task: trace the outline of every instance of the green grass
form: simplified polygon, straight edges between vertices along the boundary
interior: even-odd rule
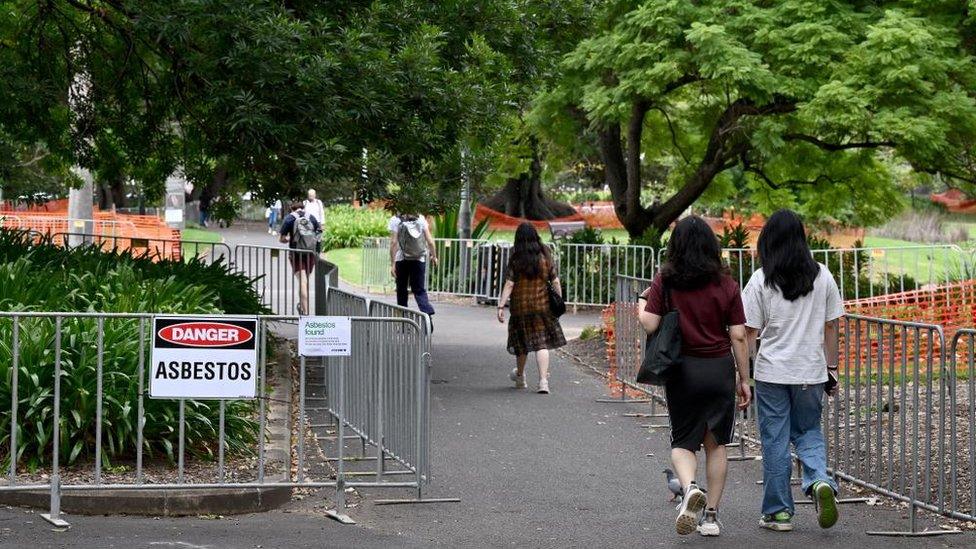
[[[218,233],[204,229],[192,228],[187,228],[182,231],[182,240],[212,243],[217,243],[222,241],[222,236]]]
[[[181,242],[182,255],[186,261],[196,255],[203,254],[209,254],[211,250],[211,246],[193,244],[192,242],[211,243],[219,243],[223,241],[223,237],[218,233],[204,229],[187,227],[181,231]]]
[[[362,286],[362,249],[358,248],[343,248],[326,252],[325,256],[327,260],[337,265],[339,269],[339,275],[341,279],[347,282],[358,286]]]
[[[872,236],[867,236],[864,240],[864,246],[870,248],[883,248],[922,247],[918,249],[898,250],[885,250],[883,255],[871,257],[877,268],[894,274],[902,273],[913,278],[921,284],[944,282],[947,276],[957,278],[965,274],[961,264],[961,257],[958,252],[943,248],[931,248],[926,245],[902,240]]]

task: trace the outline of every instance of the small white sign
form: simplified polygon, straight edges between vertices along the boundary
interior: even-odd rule
[[[153,343],[150,367],[150,398],[229,399],[252,399],[256,397],[258,371],[256,337],[257,320],[253,317],[178,317],[161,316],[153,318]]]
[[[182,223],[184,220],[184,211],[181,209],[166,209],[164,215],[164,221],[167,223]]]
[[[351,356],[351,321],[349,317],[324,316],[299,317],[299,354],[306,357],[321,356]]]

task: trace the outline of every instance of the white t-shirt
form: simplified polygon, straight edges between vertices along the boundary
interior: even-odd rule
[[[402,223],[401,219],[397,216],[393,216],[388,223],[388,228],[393,240],[397,239],[400,226]],[[417,219],[420,228],[426,233],[428,227],[428,223],[424,217],[421,214]],[[398,247],[394,261],[400,261],[404,260],[402,251]],[[420,258],[421,263],[426,261],[426,256]]]
[[[304,209],[307,214],[313,216],[318,221],[324,225],[325,218],[324,213],[324,206],[321,200],[317,199],[313,200],[306,200],[304,203]]]
[[[743,302],[747,326],[761,331],[761,342],[754,366],[754,376],[757,381],[784,384],[814,384],[827,382],[826,360],[823,348],[824,324],[845,315],[842,299],[834,278],[823,264],[819,264],[820,272],[815,281],[811,292],[791,302],[784,298],[778,288],[766,286],[762,269],[754,273],[743,291]]]

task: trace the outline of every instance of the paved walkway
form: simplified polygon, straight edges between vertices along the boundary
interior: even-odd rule
[[[5,547],[477,547],[537,547],[714,546],[758,549],[784,546],[881,548],[904,547],[972,547],[976,542],[974,534],[916,540],[868,537],[864,531],[903,529],[909,525],[900,512],[883,507],[843,506],[841,522],[833,530],[820,531],[809,507],[800,507],[797,532],[780,534],[758,530],[756,525],[761,489],[755,482],[762,476],[759,462],[733,463],[722,513],[724,535],[718,540],[676,536],[673,525],[674,511],[660,471],[668,464],[668,433],[641,429],[642,420],[624,417],[622,413],[648,411],[642,404],[604,404],[595,401],[606,393],[603,380],[574,362],[557,356],[553,367],[551,396],[512,389],[506,376],[514,361],[504,352],[505,328],[494,320],[492,308],[437,304],[432,397],[434,478],[428,496],[461,497],[461,503],[399,506],[373,506],[368,498],[404,496],[404,492],[370,493],[364,503],[348,512],[359,524],[345,527],[323,517],[320,508],[329,491],[294,502],[282,511],[217,520],[108,517],[68,517],[74,526],[68,532],[54,532],[37,515],[18,509],[0,509],[0,546]],[[597,323],[596,315],[567,316],[567,335],[576,334],[584,325]]]

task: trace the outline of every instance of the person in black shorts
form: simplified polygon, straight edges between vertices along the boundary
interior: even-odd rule
[[[670,371],[665,387],[671,427],[671,460],[685,494],[675,523],[678,534],[689,534],[697,530],[704,536],[719,536],[717,512],[726,480],[727,466],[726,446],[731,440],[734,425],[737,391],[740,409],[748,406],[751,396],[745,317],[738,284],[728,275],[715,234],[701,218],[692,215],[677,223],[670,239],[665,262],[651,285],[642,296],[646,304],[639,314],[641,324],[649,334],[657,330],[667,303],[678,311],[682,345],[681,364]],[[706,453],[707,496],[696,484],[697,452],[703,445]]]
[[[316,263],[318,252],[318,243],[303,246],[297,223],[306,217],[316,234],[321,234],[321,223],[312,215],[305,213],[302,203],[297,202],[292,204],[290,213],[283,221],[280,232],[280,241],[289,243],[289,258],[298,282],[299,298],[297,308],[300,315],[309,315],[309,279]]]

